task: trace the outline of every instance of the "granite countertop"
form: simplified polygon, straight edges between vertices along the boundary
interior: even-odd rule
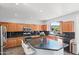
[[[39,38],[40,39],[35,39],[31,41],[31,45],[36,48],[38,49],[42,49],[49,50],[57,51],[64,48],[64,46],[60,44],[57,44],[59,43],[55,40],[50,40],[44,39],[41,43],[41,39]]]
[[[17,36],[15,37],[10,37],[7,39],[15,38],[19,38],[28,37],[26,36]],[[30,37],[34,38],[39,38],[41,36],[39,35],[34,35]]]

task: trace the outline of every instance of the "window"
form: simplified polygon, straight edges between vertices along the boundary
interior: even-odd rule
[[[55,34],[60,33],[60,22],[56,21],[57,22],[52,22],[51,25],[51,31]]]

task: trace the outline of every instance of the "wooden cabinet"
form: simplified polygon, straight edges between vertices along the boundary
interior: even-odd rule
[[[8,27],[8,23],[0,22],[0,25]]]
[[[10,40],[7,40],[6,44],[6,48],[8,48],[15,47],[16,43],[16,40],[12,39],[8,39]]]
[[[16,42],[16,46],[22,45],[21,44],[21,39],[17,39]]]
[[[21,44],[21,39],[22,39],[24,38],[17,37],[15,38],[8,38],[6,44],[5,48],[10,48],[14,47],[22,45]]]
[[[25,24],[13,23],[4,22],[0,22],[0,25],[6,26],[7,27],[7,31],[10,32],[16,32],[23,31],[23,27],[27,27],[32,29],[34,31],[46,31],[47,29],[47,25],[42,25],[30,24]]]
[[[36,25],[36,31],[41,31],[39,29],[39,25]]]
[[[46,31],[47,31],[47,25],[42,25],[41,28],[41,30]]]
[[[23,29],[24,24],[23,26],[23,24],[13,23],[4,22],[0,22],[0,25],[5,26],[6,26],[7,30],[7,32],[16,32],[24,30]]]
[[[33,23],[33,30],[36,31],[37,31],[37,25],[34,25]]]
[[[23,31],[23,25],[21,24],[16,24],[15,29],[16,33],[17,31],[20,32],[18,31]]]
[[[74,22],[72,21],[67,21],[65,22],[61,22],[60,27],[60,31],[63,32],[74,32]]]
[[[12,23],[8,23],[7,26],[8,24],[7,30],[8,32],[12,32],[16,31],[16,24]]]

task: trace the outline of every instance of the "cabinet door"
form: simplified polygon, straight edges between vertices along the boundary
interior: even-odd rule
[[[0,22],[0,25],[8,27],[8,23],[2,22]]]
[[[22,31],[23,29],[23,28],[22,24],[16,24],[16,33],[18,31]]]
[[[36,25],[36,31],[39,31],[40,30],[39,25]]]
[[[16,46],[20,46],[21,44],[21,40],[22,39],[18,38],[16,40]]]
[[[16,30],[16,24],[12,23],[8,23],[8,30],[7,28],[8,32],[15,32]]]
[[[9,38],[6,43],[6,48],[10,48],[14,47],[22,45],[21,44],[21,39],[23,38]]]
[[[41,25],[41,30],[43,31],[47,31],[47,25]]]
[[[15,46],[16,44],[16,40],[12,39],[8,39],[10,40],[7,40],[6,44],[6,48],[10,48]]]
[[[39,25],[39,31],[42,31],[41,25]]]
[[[36,31],[37,31],[37,28],[35,24],[33,24],[33,30]]]
[[[61,27],[61,31],[64,32],[74,32],[74,22],[72,21],[69,21],[65,22],[60,22],[62,23],[60,29]]]

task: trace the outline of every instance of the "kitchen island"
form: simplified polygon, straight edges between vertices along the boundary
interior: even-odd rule
[[[31,45],[36,49],[36,55],[64,55],[64,50],[63,41],[62,43],[60,42],[59,44],[58,40],[54,40],[53,38],[53,40],[45,38],[44,37],[42,41],[41,40],[42,38],[37,38],[39,39],[35,39],[31,41]],[[60,40],[62,40],[61,38]]]
[[[43,39],[45,40],[41,41],[42,38],[38,36],[33,36],[33,37],[30,43],[32,46],[33,47],[35,48],[36,52],[34,55],[63,55],[64,53],[64,46],[60,44],[58,46],[57,44],[57,40]],[[15,37],[13,38],[8,38],[7,46],[6,46],[9,50],[9,48],[13,48],[19,46],[21,46],[21,41],[19,40],[24,40],[25,42],[24,37]],[[23,49],[24,49],[24,48],[23,47]]]

